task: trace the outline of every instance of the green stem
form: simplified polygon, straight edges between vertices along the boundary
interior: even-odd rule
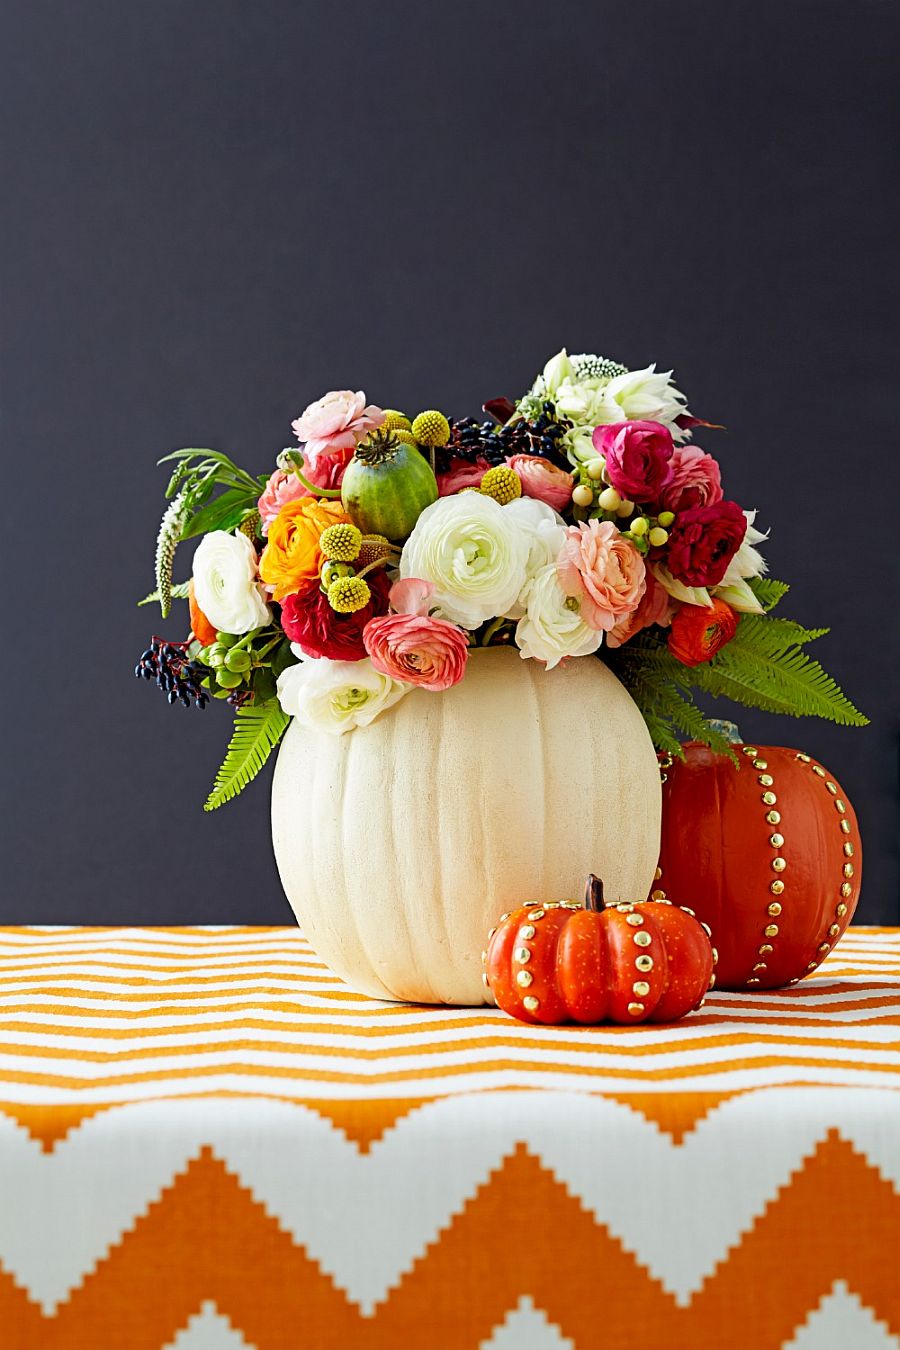
[[[383,557],[373,561],[355,575],[359,578],[364,578],[370,572],[379,567],[383,566],[392,561],[391,558]]]
[[[481,639],[480,646],[485,647],[489,645],[491,638],[497,634],[507,621],[503,616],[494,620],[485,631]]]
[[[311,482],[296,466],[293,471],[303,486],[314,496],[335,499],[340,499],[342,494],[340,489],[331,490],[325,489]]]

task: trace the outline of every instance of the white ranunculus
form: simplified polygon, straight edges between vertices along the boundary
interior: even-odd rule
[[[358,726],[366,726],[406,694],[412,687],[377,671],[368,659],[352,662],[334,661],[323,659],[304,659],[283,671],[277,682],[277,695],[283,711],[311,729],[340,735]],[[292,643],[295,653],[299,650]]]
[[[768,532],[761,532],[755,528],[754,523],[757,514],[756,510],[744,512],[747,522],[746,532],[739,548],[731,560],[722,580],[722,586],[731,586],[742,580],[759,576],[768,570],[767,564],[755,545],[768,538]]]
[[[506,514],[512,516],[528,540],[529,549],[525,571],[525,588],[538,571],[556,561],[566,536],[566,527],[563,518],[548,504],[535,498],[523,496],[508,503],[503,509]],[[525,613],[525,607],[521,591],[515,603],[507,612],[506,617],[517,620]]]
[[[672,383],[672,372],[657,372],[654,363],[644,369],[628,372],[614,377],[605,384],[599,406],[599,423],[606,424],[627,420],[652,420],[667,426],[677,442],[687,437],[676,424],[676,419],[686,412],[686,398]]]
[[[195,553],[193,561],[193,578],[195,599],[203,613],[217,629],[230,634],[242,634],[270,622],[271,614],[258,579],[257,556],[252,543],[245,534],[216,530],[205,535]]]
[[[403,548],[400,563],[401,578],[420,578],[434,584],[431,603],[442,617],[472,630],[487,620],[507,614],[516,601],[525,582],[530,540],[515,518],[493,499],[471,491],[437,500],[421,513],[414,529]]]
[[[602,632],[592,628],[581,617],[577,600],[564,594],[558,579],[555,562],[544,566],[526,586],[524,593],[525,613],[517,625],[515,637],[522,657],[542,660],[550,670],[566,657],[580,657],[596,652],[602,641]]]

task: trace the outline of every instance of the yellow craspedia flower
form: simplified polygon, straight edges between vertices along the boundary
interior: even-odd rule
[[[253,509],[246,514],[239,524],[238,529],[249,538],[251,542],[255,542],[261,518],[260,513],[257,509]]]
[[[398,550],[392,546],[385,536],[377,534],[366,534],[361,537],[361,543],[357,560],[360,567],[366,567],[373,563],[392,556],[398,556]]]
[[[393,409],[384,409],[384,420],[382,424],[382,429],[386,431],[393,431],[410,430],[411,426],[410,419],[403,413]]]
[[[395,428],[391,430],[391,435],[397,440],[415,447],[417,444],[416,439],[411,430],[402,428],[399,429]]]
[[[342,523],[328,527],[320,537],[319,546],[325,558],[332,561],[350,562],[357,558],[363,537],[361,532],[354,524]]]
[[[354,613],[364,608],[369,602],[371,594],[369,586],[365,580],[357,576],[338,578],[328,588],[327,597],[332,609],[339,613]]]
[[[449,420],[438,410],[427,410],[418,414],[412,424],[412,433],[417,443],[433,448],[442,446],[447,444],[450,434]]]
[[[489,469],[482,478],[480,484],[481,493],[491,497],[502,505],[509,503],[522,495],[522,488],[521,481],[515,470],[508,466],[500,465]]]

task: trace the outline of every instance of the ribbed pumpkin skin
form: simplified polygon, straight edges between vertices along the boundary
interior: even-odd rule
[[[772,989],[797,980],[817,967],[850,923],[859,897],[862,854],[858,824],[849,800],[835,777],[805,753],[782,747],[735,745],[741,769],[699,744],[685,746],[685,760],[664,764],[661,870],[654,894],[662,893],[676,904],[688,905],[710,926],[718,952],[717,983],[722,989]]]
[[[525,895],[548,900],[579,891],[588,872],[602,872],[609,902],[648,894],[659,848],[660,786],[655,754],[640,711],[601,661],[582,657],[552,672],[506,648],[472,652],[463,682],[441,694],[415,690],[370,725],[337,737],[291,724],[278,754],[272,797],[273,843],[284,890],[316,952],[351,986],[374,997],[430,1003],[482,1004],[481,953],[488,930]]]

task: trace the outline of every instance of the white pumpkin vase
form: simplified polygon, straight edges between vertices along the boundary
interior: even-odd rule
[[[319,956],[355,990],[383,999],[476,1006],[484,1002],[480,951],[501,914],[521,904],[579,897],[589,871],[602,875],[608,900],[644,900],[651,888],[659,850],[661,795],[657,758],[644,722],[629,694],[601,661],[584,657],[550,671],[512,650],[497,647],[472,652],[464,680],[444,694],[414,690],[369,726],[338,736],[290,724],[278,756],[272,795],[273,843],[281,880],[299,922]]]

